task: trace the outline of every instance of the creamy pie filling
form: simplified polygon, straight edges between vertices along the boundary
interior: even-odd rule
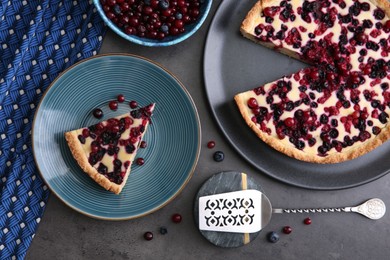
[[[247,104],[253,122],[264,132],[280,140],[287,145],[291,145],[307,153],[325,156],[347,150],[378,135],[387,124],[390,113],[390,21],[384,11],[374,5],[370,1],[334,0],[317,0],[310,1],[293,0],[289,1],[274,1],[275,5],[264,8],[253,34],[259,41],[270,42],[277,48],[287,49],[295,53],[302,59],[317,66],[301,70],[294,74],[241,94]]]
[[[142,137],[150,120],[150,116],[154,107],[154,103],[144,108],[134,110],[129,113],[113,118],[107,120],[91,126],[72,131],[76,133],[89,162],[98,172],[106,177],[112,182],[117,184],[121,184],[131,165],[135,157],[137,148],[142,140]]]

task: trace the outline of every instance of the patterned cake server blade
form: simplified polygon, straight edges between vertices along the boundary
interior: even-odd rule
[[[248,190],[237,191],[200,197],[199,200],[199,227],[201,230],[238,233],[253,233],[259,231],[269,223],[272,213],[272,207],[270,201],[264,194],[257,190],[248,189]]]
[[[252,233],[257,232],[264,228],[270,221],[272,213],[334,213],[349,212],[358,213],[368,218],[375,220],[382,218],[386,212],[386,208],[385,204],[381,199],[377,198],[370,199],[359,205],[351,207],[327,208],[301,209],[273,209],[269,199],[261,192],[257,190],[245,190],[218,194],[207,196],[199,197],[199,227],[201,230],[238,233]]]

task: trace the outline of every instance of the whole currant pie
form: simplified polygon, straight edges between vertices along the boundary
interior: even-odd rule
[[[355,158],[370,151],[390,138],[389,115],[390,111],[390,3],[386,0],[264,0],[257,2],[247,15],[241,26],[241,31],[244,36],[258,43],[313,65],[312,67],[303,69],[293,74],[235,96],[235,100],[246,122],[264,142],[287,155],[304,161],[322,163],[335,163]]]
[[[151,104],[145,107],[137,109],[123,115],[113,118],[107,120],[94,125],[67,132],[65,133],[65,137],[69,146],[73,156],[83,171],[104,188],[117,194],[121,192],[129,176],[132,164],[134,160],[143,137],[148,127],[155,104]]]

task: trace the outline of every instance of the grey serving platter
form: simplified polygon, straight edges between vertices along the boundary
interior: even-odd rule
[[[221,130],[227,139],[240,155],[262,173],[288,184],[305,188],[323,190],[333,190],[353,187],[367,183],[387,174],[390,168],[390,142],[386,143],[369,153],[356,159],[342,163],[321,165],[304,162],[288,157],[265,144],[247,126],[238,111],[233,99],[234,95],[240,92],[251,89],[297,71],[308,65],[254,43],[242,37],[239,31],[240,24],[251,7],[255,4],[256,0],[243,1],[229,0],[224,0],[220,5],[211,23],[205,45],[204,60],[204,76],[206,92],[213,115]]]

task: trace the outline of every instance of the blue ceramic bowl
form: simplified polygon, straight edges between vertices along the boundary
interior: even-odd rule
[[[93,0],[94,3],[98,11],[102,18],[109,27],[116,33],[125,39],[140,45],[156,47],[164,46],[168,46],[176,44],[185,40],[195,33],[201,26],[207,17],[210,10],[212,4],[212,0],[204,0],[200,7],[200,14],[196,22],[185,26],[185,32],[180,34],[176,36],[168,36],[161,40],[155,39],[151,39],[143,37],[139,37],[134,35],[129,35],[123,32],[117,25],[107,18],[101,5],[100,0]]]

